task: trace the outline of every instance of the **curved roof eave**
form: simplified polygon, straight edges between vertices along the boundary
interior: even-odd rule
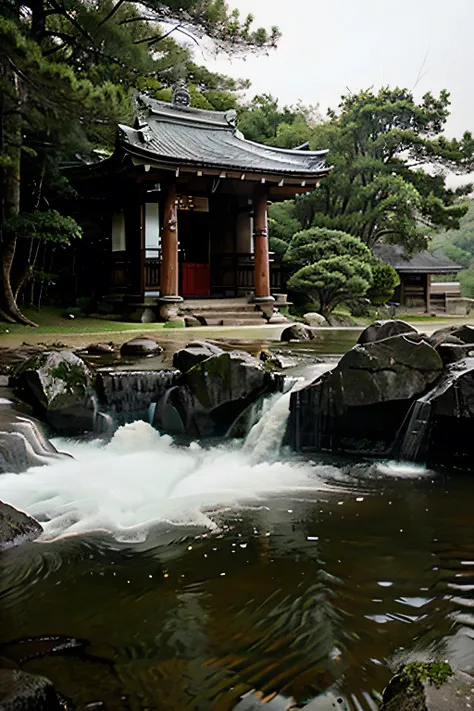
[[[327,176],[331,170],[331,166],[315,170],[294,170],[270,168],[258,168],[241,165],[232,165],[232,166],[199,160],[194,161],[186,159],[182,159],[170,156],[158,155],[154,152],[138,146],[122,143],[121,148],[128,154],[143,159],[148,159],[151,164],[160,164],[163,166],[168,165],[171,171],[175,165],[195,167],[197,169],[206,168],[230,172],[234,171],[249,174],[261,175],[262,174],[305,180],[312,180]]]

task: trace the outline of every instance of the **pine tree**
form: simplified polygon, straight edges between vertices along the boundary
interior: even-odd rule
[[[275,46],[279,36],[278,30],[252,29],[252,15],[241,20],[237,11],[230,13],[224,0],[180,0],[135,2],[131,0],[99,0],[95,3],[69,0],[2,0],[0,7],[0,185],[1,200],[0,221],[0,318],[33,325],[19,310],[16,297],[30,266],[27,256],[31,251],[24,239],[24,227],[27,222],[35,239],[52,238],[57,228],[62,240],[69,228],[69,240],[79,235],[78,227],[67,220],[59,226],[58,213],[50,212],[51,229],[46,229],[42,198],[45,187],[56,173],[59,160],[97,146],[109,147],[113,142],[116,122],[131,120],[133,91],[137,89],[158,94],[174,81],[177,71],[188,73],[193,66],[189,50],[176,42],[172,37],[178,33],[197,42],[202,35],[210,35],[218,49],[240,52]],[[243,87],[237,82],[201,71],[196,98],[212,105],[230,103],[226,94]],[[29,215],[26,222],[19,220],[20,212]],[[29,190],[21,190],[26,181]]]

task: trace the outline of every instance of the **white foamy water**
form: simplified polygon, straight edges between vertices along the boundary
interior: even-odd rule
[[[378,472],[385,476],[400,478],[418,478],[432,476],[434,473],[423,465],[410,462],[396,461],[386,461],[375,464]]]
[[[71,453],[75,458],[57,460],[50,466],[33,468],[22,474],[4,474],[0,481],[0,498],[44,521],[44,538],[50,539],[60,535],[103,529],[111,531],[123,540],[145,533],[157,522],[215,527],[211,513],[222,507],[256,502],[269,495],[326,488],[319,474],[328,473],[333,467],[318,467],[300,462],[277,461],[288,415],[289,393],[274,399],[243,445],[233,442],[205,449],[195,442],[188,447],[176,445],[171,437],[160,434],[147,423],[140,421],[121,427],[108,444],[61,441],[54,442],[59,449]]]

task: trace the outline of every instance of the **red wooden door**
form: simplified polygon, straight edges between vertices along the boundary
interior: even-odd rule
[[[206,296],[210,295],[210,269],[209,264],[195,263],[188,263],[186,262],[181,265],[181,289],[183,297],[200,296]]]

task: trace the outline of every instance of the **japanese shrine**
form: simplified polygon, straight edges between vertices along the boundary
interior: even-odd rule
[[[290,150],[272,147],[248,141],[238,130],[235,111],[220,112],[191,108],[189,93],[182,85],[174,91],[172,104],[154,100],[142,95],[138,99],[138,117],[133,128],[120,124],[115,154],[101,162],[70,173],[74,183],[87,183],[89,194],[106,194],[110,221],[110,273],[108,287],[110,294],[139,303],[157,304],[159,318],[171,318],[183,299],[244,297],[262,307],[275,301],[272,293],[281,289],[279,265],[273,262],[268,246],[267,207],[269,202],[286,200],[315,189],[329,170],[325,161],[326,151]]]

